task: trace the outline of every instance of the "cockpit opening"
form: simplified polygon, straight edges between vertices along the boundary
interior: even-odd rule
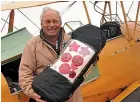
[[[4,76],[5,77],[9,87],[11,93],[14,93],[21,90],[19,86],[18,85],[18,71],[21,58],[17,58],[19,59],[13,60],[12,61],[5,64],[1,66],[1,71]]]

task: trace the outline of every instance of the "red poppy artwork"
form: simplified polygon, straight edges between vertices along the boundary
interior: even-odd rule
[[[61,57],[61,61],[64,62],[69,62],[70,61],[72,57],[70,53],[64,53]]]
[[[90,50],[89,52],[88,47],[81,47],[81,51],[78,52],[82,55],[84,56],[82,57],[88,56],[86,55],[90,55]]]
[[[77,55],[73,57],[72,60],[72,64],[76,67],[81,66],[83,64],[84,60],[80,55]]]
[[[70,78],[74,78],[76,76],[76,72],[74,71],[70,71],[69,76]]]
[[[68,63],[64,63],[62,64],[61,64],[59,68],[59,72],[63,74],[69,74],[71,68],[69,64]]]
[[[68,46],[70,47],[69,51],[73,51],[77,52],[79,47],[81,46],[79,45],[74,41],[71,45]]]

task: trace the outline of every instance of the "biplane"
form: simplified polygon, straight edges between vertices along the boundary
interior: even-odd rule
[[[38,2],[40,1],[28,2],[23,2],[18,2],[1,4],[1,8],[2,12],[9,10],[10,13],[6,20],[2,18],[0,19],[5,22],[1,29],[1,34],[3,30],[5,25],[5,23],[9,23],[7,27],[8,33],[1,37],[1,85],[1,96],[2,102],[28,102],[29,98],[24,95],[22,91],[18,85],[18,70],[21,57],[24,46],[28,40],[32,37],[34,33],[27,31],[30,30],[26,28],[26,24],[24,28],[17,29],[14,25],[14,10],[18,10],[20,12],[31,22],[38,28],[41,29],[36,24],[29,19],[21,10],[22,9],[36,7],[40,7],[44,5],[51,5],[55,4],[56,5],[60,3],[62,4],[68,3],[66,8],[61,14],[63,15],[70,8],[77,3],[81,3],[82,7],[78,9],[83,9],[85,12],[85,18],[87,18],[87,23],[94,25],[94,21],[93,23],[89,14],[89,10],[91,12],[87,6],[89,3],[93,6],[92,10],[100,15],[98,23],[100,27],[106,36],[107,40],[106,45],[100,54],[98,63],[90,68],[89,74],[86,78],[84,82],[81,86],[81,93],[85,102],[140,102],[140,19],[139,17],[140,1],[135,1],[135,6],[133,0],[127,13],[125,9],[126,8],[125,3],[128,2],[119,1],[113,2],[109,1],[100,2],[96,1],[82,1],[78,2],[74,1],[73,2],[65,1],[51,1],[53,2],[46,1]],[[69,35],[72,31],[78,27],[85,25],[80,21],[69,21],[64,22],[63,26],[66,30]],[[136,7],[135,11],[132,12],[135,14],[131,15],[136,19],[132,21],[129,12],[132,6]],[[118,12],[121,12],[122,17],[119,16]],[[112,6],[114,2],[116,7]],[[118,10],[118,4],[121,7]],[[101,3],[103,9],[100,8]],[[92,18],[93,20],[97,18]],[[115,10],[115,13],[112,11]],[[8,18],[9,18],[9,22],[8,22]],[[68,15],[71,16],[73,15]]]

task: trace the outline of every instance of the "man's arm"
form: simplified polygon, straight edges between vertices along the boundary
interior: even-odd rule
[[[34,71],[36,67],[35,52],[35,50],[31,47],[32,46],[26,45],[24,49],[24,52],[23,52],[19,68],[19,85],[23,91],[27,96],[32,97],[32,96],[34,92],[31,85],[33,81],[34,77],[33,72]]]

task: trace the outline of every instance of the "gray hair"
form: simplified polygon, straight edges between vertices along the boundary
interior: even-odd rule
[[[62,23],[60,12],[47,6],[45,7],[44,7],[40,16],[40,21],[42,22],[44,14],[50,10],[51,10],[55,11],[58,15],[60,19],[60,23]]]

